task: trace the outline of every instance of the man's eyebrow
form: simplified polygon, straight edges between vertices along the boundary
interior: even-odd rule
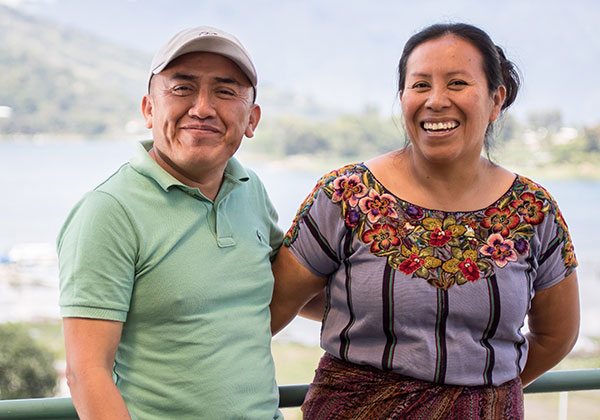
[[[176,80],[189,81],[193,82],[198,80],[200,77],[189,73],[177,72],[179,73],[174,73],[171,77],[172,80]],[[216,76],[212,78],[216,83],[233,84],[239,86],[243,86],[241,82],[236,79],[232,77],[226,76]]]
[[[237,80],[233,78],[229,77],[220,77],[216,76],[218,77],[214,77],[214,80],[219,83],[232,84],[239,85],[237,86],[242,86],[242,84]]]
[[[176,73],[171,76],[172,81],[173,80],[193,81],[195,81],[199,78],[198,77],[187,73]]]

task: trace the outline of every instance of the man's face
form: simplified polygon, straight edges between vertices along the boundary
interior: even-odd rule
[[[227,162],[239,148],[243,136],[252,137],[260,116],[260,108],[253,101],[251,84],[243,72],[231,61],[223,56],[211,53],[190,53],[177,58],[164,70],[151,78],[150,93],[143,98],[142,109],[147,127],[152,129],[154,144],[154,150],[158,157],[159,164],[179,180],[189,185],[203,182],[207,176],[221,176]]]

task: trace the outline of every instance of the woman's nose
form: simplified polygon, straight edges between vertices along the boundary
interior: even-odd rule
[[[429,92],[426,104],[427,107],[433,110],[438,110],[450,106],[451,103],[449,98],[447,89],[444,87],[433,87]]]

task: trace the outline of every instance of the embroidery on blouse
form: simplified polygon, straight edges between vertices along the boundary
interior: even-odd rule
[[[566,267],[575,267],[577,263],[565,220],[549,194],[543,187],[526,178],[518,176],[509,191],[490,207],[474,212],[445,212],[421,208],[393,196],[376,180],[363,164],[350,164],[323,176],[302,204],[284,240],[285,246],[290,246],[297,238],[300,220],[310,209],[319,191],[323,191],[329,199],[340,207],[345,226],[352,231],[360,241],[369,246],[371,254],[387,258],[387,263],[393,268],[413,277],[426,280],[433,286],[446,290],[455,284],[460,285],[493,275],[494,266],[502,268],[516,261],[521,256],[528,256],[535,226],[543,222],[549,212],[556,216],[557,232],[553,242],[561,244],[561,256]]]

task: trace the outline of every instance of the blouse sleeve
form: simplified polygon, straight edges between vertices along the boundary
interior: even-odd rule
[[[340,244],[345,231],[344,222],[341,217],[340,207],[333,202],[327,191],[329,180],[327,174],[318,183],[301,205],[291,226],[286,235],[283,244],[288,247],[302,265],[315,274],[322,277],[326,277],[337,270],[340,264],[341,248]]]
[[[578,264],[576,258],[572,241],[568,229],[567,225],[557,204],[553,198],[546,192],[547,196],[547,204],[549,208],[544,221],[538,226],[539,252],[536,256],[538,268],[534,282],[534,289],[539,290],[548,288],[558,283],[574,271]]]

